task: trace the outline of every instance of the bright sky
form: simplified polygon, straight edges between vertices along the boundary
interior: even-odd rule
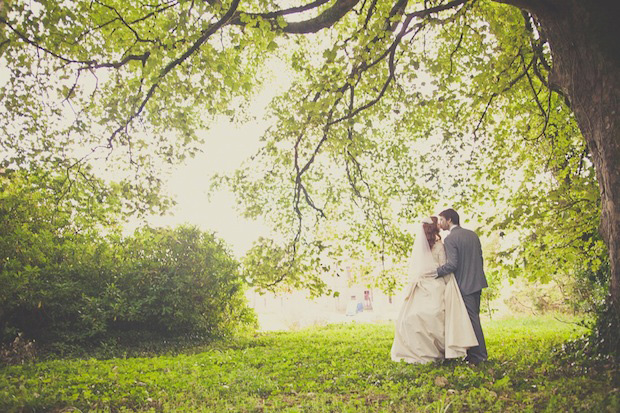
[[[264,222],[244,219],[237,208],[234,195],[226,189],[221,189],[209,195],[213,175],[231,173],[240,167],[243,161],[256,153],[261,144],[259,139],[271,123],[264,119],[267,105],[273,97],[284,91],[290,82],[285,81],[285,63],[276,59],[268,63],[272,73],[264,75],[273,81],[266,81],[262,90],[253,98],[248,111],[255,120],[236,125],[226,120],[220,120],[201,136],[205,141],[202,147],[203,152],[190,159],[184,164],[176,167],[167,181],[165,192],[171,195],[178,204],[166,216],[149,216],[146,221],[153,226],[174,226],[182,224],[195,225],[206,231],[213,231],[228,244],[237,258],[241,258],[259,236],[269,236],[270,230]],[[128,229],[134,229],[140,223],[132,222]]]
[[[213,175],[229,173],[239,168],[244,160],[256,153],[260,144],[259,139],[269,125],[264,119],[265,109],[270,100],[278,93],[282,92],[288,83],[283,82],[284,63],[277,61],[271,62],[273,82],[266,82],[264,88],[252,101],[248,111],[257,119],[240,125],[233,124],[225,120],[221,120],[211,126],[210,130],[202,132],[203,143],[201,153],[174,168],[167,181],[165,192],[171,195],[178,204],[165,216],[149,216],[146,220],[151,226],[174,226],[182,224],[195,225],[206,231],[213,231],[230,246],[233,253],[240,259],[260,235],[268,236],[270,232],[265,223],[244,219],[237,211],[234,196],[231,192],[223,189],[211,194],[210,200],[208,194]],[[8,80],[9,74],[5,60],[0,58],[0,87]],[[132,219],[127,226],[127,231],[132,231],[143,222]]]
[[[177,203],[170,214],[162,217],[158,216],[149,217],[148,222],[155,226],[173,226],[185,223],[196,225],[203,230],[217,232],[218,236],[227,242],[236,256],[240,257],[250,248],[253,241],[258,237],[269,233],[267,228],[263,223],[244,219],[237,211],[233,194],[226,190],[215,192],[209,200],[208,192],[213,174],[231,172],[238,168],[244,160],[255,153],[259,144],[259,138],[267,124],[262,121],[237,126],[224,122],[219,123],[206,133],[203,151],[184,165],[178,166],[169,179],[166,192],[173,196]]]

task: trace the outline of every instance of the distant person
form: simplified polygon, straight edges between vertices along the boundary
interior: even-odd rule
[[[460,219],[458,213],[453,209],[447,209],[439,214],[439,225],[441,229],[450,231],[445,240],[445,248],[447,256],[447,262],[436,269],[437,277],[454,276],[459,288],[478,342],[478,346],[468,349],[466,361],[477,364],[488,359],[487,351],[479,315],[480,311],[481,289],[488,287],[483,267],[483,258],[481,244],[476,232],[460,227]]]
[[[373,309],[372,302],[370,295],[370,291],[369,290],[365,290],[364,293],[364,308],[367,310],[371,310]]]
[[[398,316],[396,323],[395,335],[391,351],[391,358],[395,361],[403,360],[409,363],[426,363],[444,359],[465,357],[468,348],[475,347],[478,343],[462,297],[453,274],[437,277],[437,267],[446,264],[446,253],[440,236],[437,216],[424,219],[418,227],[410,259],[408,272],[409,280],[406,297]]]
[[[356,296],[351,296],[351,299],[347,305],[346,310],[346,315],[349,316],[353,316],[357,314],[357,303]]]

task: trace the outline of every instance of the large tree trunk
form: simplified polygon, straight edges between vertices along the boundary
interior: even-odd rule
[[[591,152],[600,188],[602,212],[600,226],[600,232],[608,247],[611,267],[610,291],[615,311],[620,313],[620,99],[620,25],[617,19],[620,15],[620,0],[548,0],[535,2],[530,10],[538,20],[550,45],[553,63],[550,81],[561,89],[568,97],[580,128]]]

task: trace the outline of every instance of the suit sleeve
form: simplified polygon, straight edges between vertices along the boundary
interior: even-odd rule
[[[437,276],[442,277],[455,272],[457,268],[458,264],[458,252],[456,247],[456,243],[452,237],[447,237],[444,244],[446,252],[446,264],[443,265],[437,268]]]

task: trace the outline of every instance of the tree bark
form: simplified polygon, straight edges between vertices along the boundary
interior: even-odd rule
[[[616,312],[620,313],[620,107],[620,25],[616,19],[620,16],[620,2],[616,0],[549,0],[532,5],[530,11],[538,20],[550,46],[553,64],[549,82],[557,86],[568,96],[578,124],[591,152],[599,184],[601,197],[601,212],[600,232],[608,248],[611,268],[610,283],[611,299]]]

